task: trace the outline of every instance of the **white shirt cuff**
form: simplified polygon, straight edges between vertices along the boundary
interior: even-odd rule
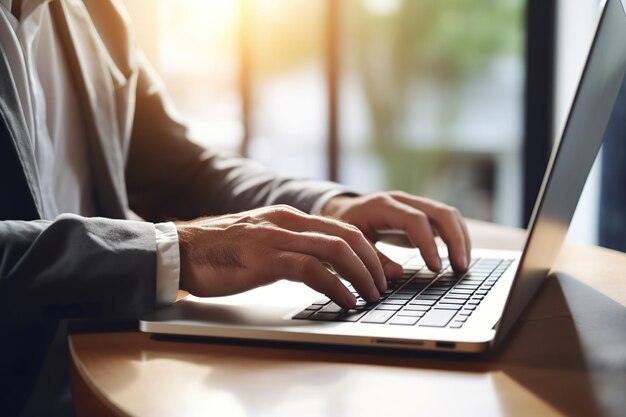
[[[309,214],[318,216],[321,215],[321,211],[325,204],[331,199],[337,196],[342,195],[353,196],[357,196],[360,194],[344,189],[340,189],[336,190],[332,190],[323,194],[317,200],[313,205]]]
[[[156,250],[156,306],[160,307],[174,303],[178,294],[180,274],[180,260],[178,236],[176,226],[171,222],[155,224]]]

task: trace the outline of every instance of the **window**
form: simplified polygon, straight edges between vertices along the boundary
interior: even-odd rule
[[[341,110],[340,114],[342,147],[340,179],[361,189],[400,189],[441,200],[459,207],[466,216],[516,225],[520,217],[520,146],[522,133],[524,64],[523,0],[496,0],[477,2],[458,0],[364,0],[342,2],[342,27]]]
[[[126,0],[135,22],[140,43],[156,65],[182,114],[194,124],[198,139],[212,146],[240,147],[244,138],[249,137],[249,155],[289,175],[326,178],[328,170],[327,145],[328,110],[327,41],[334,42],[338,50],[339,180],[359,190],[399,189],[439,199],[459,207],[466,216],[519,225],[521,200],[521,168],[520,153],[523,118],[525,0],[487,0],[479,3],[460,0],[358,0],[332,1],[288,0]],[[330,7],[335,7],[337,30],[335,38],[327,39]]]
[[[188,121],[194,138],[204,145],[235,149],[240,145],[243,133],[241,106],[241,98],[239,92],[239,56],[237,46],[238,2],[215,0],[125,0],[134,23],[137,42],[163,79],[179,113]]]

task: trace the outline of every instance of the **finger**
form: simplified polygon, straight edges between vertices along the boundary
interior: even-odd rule
[[[376,252],[374,245],[367,239],[359,229],[352,225],[335,219],[308,215],[301,212],[292,212],[277,212],[271,220],[281,227],[296,232],[314,232],[339,237],[349,244],[374,279],[374,282],[379,292],[385,291],[387,286],[384,271]]]
[[[384,272],[387,279],[397,279],[402,277],[403,269],[401,265],[393,261],[381,252],[377,251],[378,257],[383,267]]]
[[[319,233],[309,232],[299,233],[283,229],[276,232],[276,241],[272,243],[274,248],[285,251],[295,252],[314,257],[321,261],[329,263],[342,277],[352,283],[360,295],[365,299],[372,302],[380,299],[380,291],[375,283],[373,278],[362,261],[347,242],[338,237]]]
[[[428,218],[425,213],[401,202],[390,199],[381,212],[383,221],[378,221],[376,225],[377,230],[387,228],[404,230],[407,234],[412,244],[418,248],[427,266],[433,271],[439,271],[441,268],[441,262],[435,241],[435,237]]]
[[[436,229],[441,237],[448,247],[449,256],[454,269],[458,271],[465,271],[469,263],[468,249],[467,244],[469,237],[467,230],[462,225],[460,220],[461,216],[456,208],[430,200],[401,193],[394,193],[393,197],[403,203],[411,206],[425,213]]]
[[[469,231],[467,227],[466,223],[462,216],[459,213],[458,220],[462,228],[464,233],[465,241],[466,252],[468,263],[468,267],[471,262],[472,254],[472,246]]]
[[[330,272],[318,259],[313,256],[300,253],[290,252],[281,252],[272,258],[272,272],[275,276],[303,283],[313,289],[326,295],[337,304],[343,308],[349,309],[354,307],[356,303],[356,299],[353,295],[340,280],[337,276]]]
[[[378,249],[372,241],[368,239],[368,241],[375,249],[379,260],[383,268],[386,279],[397,279],[402,277],[403,269],[401,265],[393,261]],[[386,289],[382,291],[383,293]]]
[[[458,217],[453,209],[451,210],[446,207],[427,209],[426,213],[437,228],[442,239],[448,247],[449,256],[454,269],[458,271],[466,271],[468,264],[465,235],[464,231],[458,220]]]

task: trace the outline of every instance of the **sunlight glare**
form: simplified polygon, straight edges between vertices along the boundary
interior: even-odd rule
[[[400,6],[400,0],[362,0],[365,7],[371,14],[379,16],[388,16],[396,13]]]

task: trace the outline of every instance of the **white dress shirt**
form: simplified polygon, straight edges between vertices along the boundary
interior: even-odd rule
[[[94,189],[89,167],[84,125],[80,116],[78,97],[71,79],[60,41],[54,30],[48,4],[52,0],[22,0],[20,21],[10,13],[13,0],[0,0],[0,45],[6,53],[22,110],[34,150],[43,203],[43,218],[51,220],[63,213],[73,213],[88,217],[98,215],[93,196]],[[155,224],[157,274],[156,279],[157,287],[156,300],[158,305],[172,303],[175,299],[179,285],[180,265],[178,238],[174,223],[169,222]]]

